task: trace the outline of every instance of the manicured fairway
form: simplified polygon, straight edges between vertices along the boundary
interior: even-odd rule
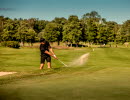
[[[53,69],[47,69],[45,65],[44,71],[39,70],[39,50],[35,48],[26,48],[16,49],[4,48],[0,47],[0,71],[9,71],[18,72],[18,73],[11,75],[4,76],[0,77],[0,100],[130,100],[130,48],[93,48],[95,49],[94,53],[91,48],[78,48],[62,50],[55,49],[55,53],[57,54],[58,58],[65,62],[68,66],[69,65],[81,56],[86,53],[90,53],[88,61],[81,65],[74,65],[69,67],[65,67],[58,61],[53,59],[52,63]]]

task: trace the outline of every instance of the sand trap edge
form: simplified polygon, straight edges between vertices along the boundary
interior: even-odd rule
[[[0,72],[0,76],[3,76],[13,74],[18,73],[16,72]]]

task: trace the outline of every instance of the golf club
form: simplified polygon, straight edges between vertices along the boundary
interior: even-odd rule
[[[68,67],[68,65],[67,65],[60,60],[58,58],[59,63],[60,61],[64,66]]]

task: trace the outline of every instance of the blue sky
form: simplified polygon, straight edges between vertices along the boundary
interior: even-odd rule
[[[47,20],[52,20],[56,17],[63,17],[67,18],[71,15],[78,15],[80,19],[81,18],[83,14],[93,11],[97,11],[102,17],[107,19],[107,21],[115,21],[120,24],[121,24],[125,21],[130,19],[130,0],[0,0],[0,15],[2,15],[6,17],[15,18],[37,18]]]

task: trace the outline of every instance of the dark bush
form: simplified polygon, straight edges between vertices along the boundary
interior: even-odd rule
[[[87,45],[77,44],[67,44],[68,47],[72,47],[70,46],[75,47],[89,47]]]
[[[14,48],[19,48],[20,46],[19,42],[15,41],[3,41],[5,42],[1,42],[1,46],[9,47]]]

